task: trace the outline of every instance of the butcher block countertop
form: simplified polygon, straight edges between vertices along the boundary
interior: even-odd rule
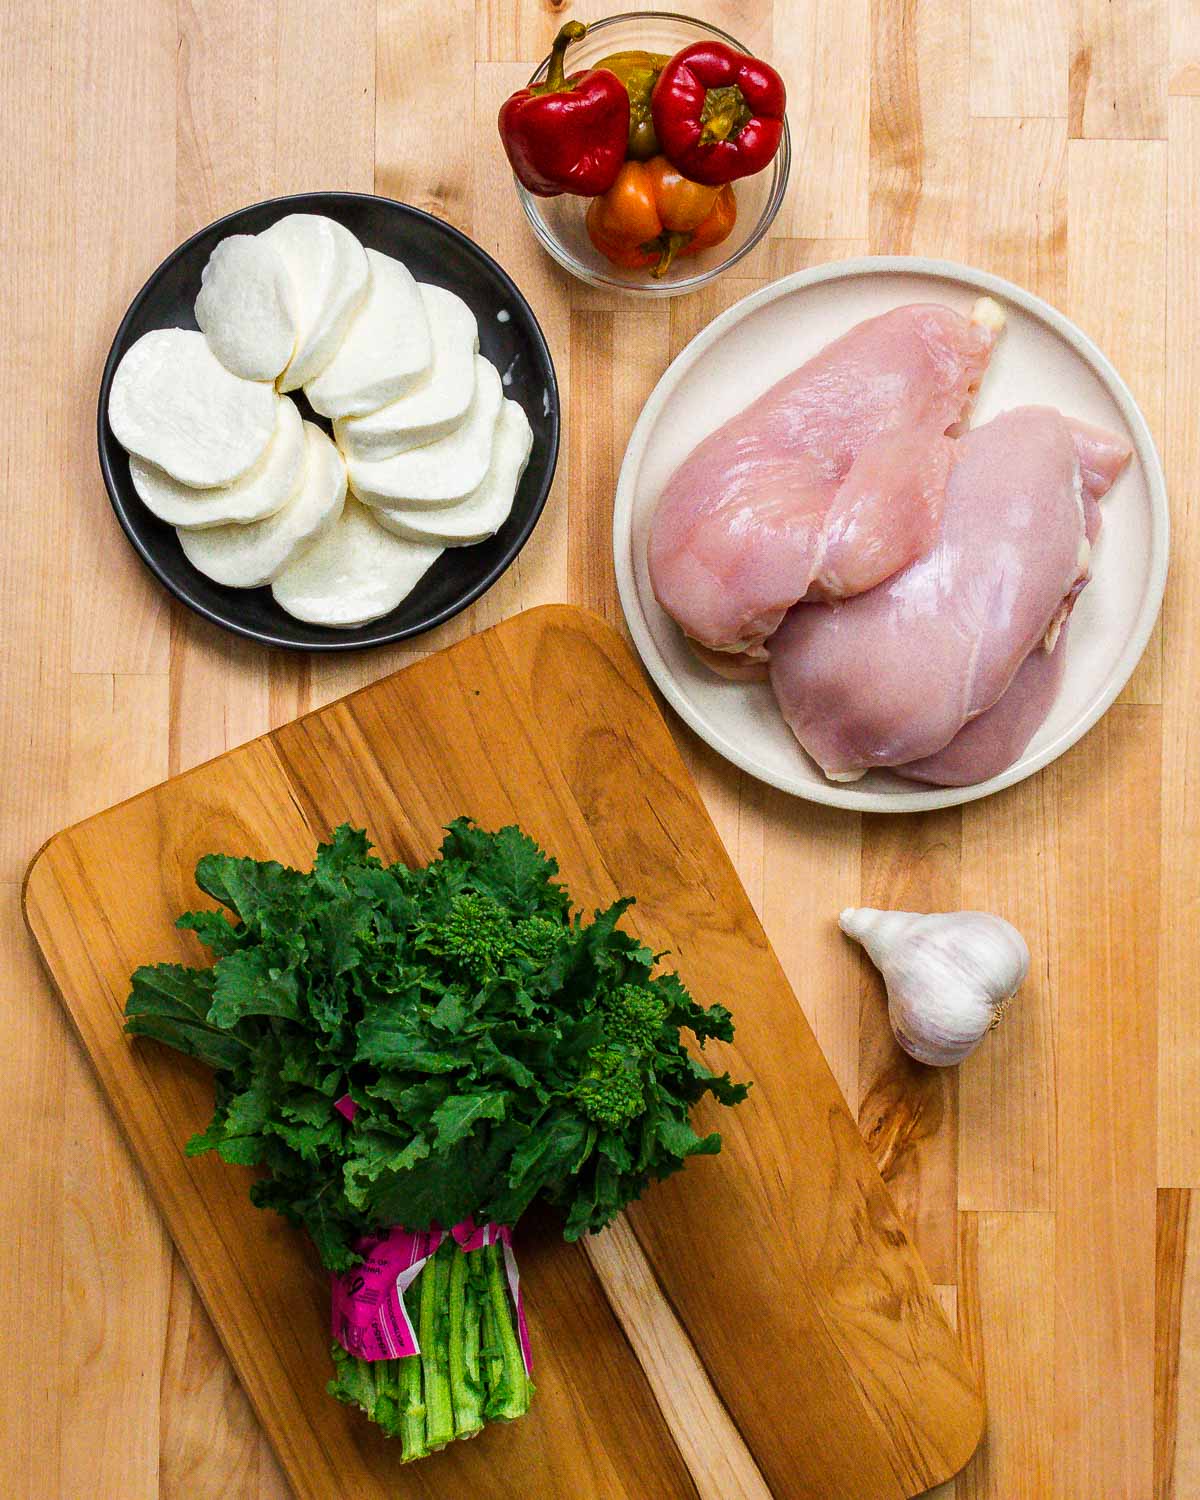
[[[0,1494],[32,1500],[277,1499],[289,1493],[46,981],[20,919],[20,879],[51,832],[533,604],[571,600],[620,624],[609,546],[612,496],[625,440],[670,357],[724,307],[787,272],[864,252],[948,256],[1007,276],[1052,302],[1096,339],[1134,389],[1163,452],[1173,497],[1173,569],[1161,625],[1121,700],[1080,744],[1046,771],[998,797],[930,815],[869,818],[799,802],[744,777],[671,723],[734,862],[986,1388],[989,1431],[969,1467],[937,1494],[973,1500],[1186,1500],[1200,1494],[1200,1196],[1200,1007],[1196,938],[1200,915],[1200,456],[1200,8],[1186,0],[695,0],[694,10],[771,59],[786,76],[794,155],[789,193],[768,240],[712,288],[671,302],[635,303],[573,283],[540,253],[524,225],[494,131],[495,112],[570,12],[588,20],[629,6],[604,0],[577,11],[549,0],[259,0],[56,5],[10,0],[0,50],[1,419],[7,520],[0,552],[0,850],[4,1036],[0,1054],[0,1424]],[[376,191],[430,209],[475,237],[517,279],[543,324],[563,387],[564,450],[546,514],[516,566],[469,612],[412,646],[323,659],[265,653],[176,608],[135,559],[111,515],[95,461],[94,402],[102,361],[125,304],[176,242],[229,209],[279,193],[322,188]],[[1034,955],[1030,978],[1004,1023],[959,1071],[920,1069],[894,1047],[877,978],[834,925],[838,909],[857,904],[916,909],[990,908],[1018,923]],[[702,1497],[729,1500],[769,1493],[650,1278],[633,1235],[620,1228],[590,1248]]]

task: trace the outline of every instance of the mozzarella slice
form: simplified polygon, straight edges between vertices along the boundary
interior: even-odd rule
[[[296,340],[296,326],[291,287],[283,259],[262,236],[232,235],[219,242],[201,273],[201,289],[195,304],[195,318],[215,355],[228,370],[247,379],[274,381],[291,360]]]
[[[157,465],[183,484],[196,488],[229,484],[247,472],[264,454],[276,427],[278,399],[272,385],[243,379],[229,372],[212,353],[203,334],[194,330],[164,329],[147,332],[123,355],[110,388],[108,418],[115,437],[127,450]]]
[[[436,286],[418,284],[431,335],[431,362],[425,378],[410,393],[367,415],[337,420],[334,435],[345,453],[361,459],[382,459],[433,441],[452,431],[464,418],[474,393],[478,329],[474,315],[459,296]]]
[[[463,546],[481,541],[495,534],[507,520],[532,447],[532,432],[524,410],[516,402],[505,400],[498,420],[491,463],[487,474],[476,490],[455,505],[437,507],[380,508],[373,512],[379,523],[396,535],[415,541],[439,543],[446,546]]]
[[[369,271],[364,248],[350,231],[324,215],[292,214],[278,221],[260,235],[279,254],[287,270],[296,308],[297,334],[295,351],[277,383],[281,391],[291,391],[314,379],[335,355],[354,315],[367,294]]]
[[[276,514],[251,524],[177,531],[183,551],[193,566],[217,583],[236,588],[255,588],[269,583],[339,520],[346,498],[345,469],[340,455],[323,430],[304,422],[305,452],[303,480],[294,497]]]
[[[255,522],[280,510],[296,492],[301,480],[305,450],[304,425],[296,405],[287,396],[278,400],[276,430],[261,461],[231,485],[202,490],[180,484],[162,469],[133,454],[130,458],[130,477],[140,499],[154,515],[172,525],[187,528],[204,528],[229,524]]]
[[[368,248],[366,254],[370,270],[370,287],[336,354],[317,377],[305,385],[305,393],[315,411],[332,418],[370,413],[402,396],[420,380],[431,364],[431,341],[428,320],[418,286],[407,267],[399,261]]]
[[[391,508],[407,505],[445,505],[469,495],[484,480],[490,463],[497,420],[503,398],[500,377],[492,365],[482,356],[476,356],[476,382],[474,398],[462,422],[448,435],[419,448],[373,462],[348,456],[347,465],[351,490],[366,503]]]
[[[272,582],[272,594],[279,605],[294,617],[309,623],[342,628],[359,626],[387,614],[405,599],[440,555],[443,548],[399,539],[377,524],[370,511],[349,498],[337,523]]]

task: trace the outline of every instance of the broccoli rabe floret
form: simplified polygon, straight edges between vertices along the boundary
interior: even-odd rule
[[[536,965],[546,965],[570,935],[571,929],[560,922],[544,916],[536,915],[520,920],[513,930],[513,940],[516,948]]]
[[[513,945],[511,916],[505,908],[490,896],[472,892],[462,892],[453,897],[448,913],[436,926],[430,935],[430,945],[434,950],[460,963],[473,973],[492,971],[511,954]]]
[[[641,1053],[651,1051],[660,1035],[668,1014],[668,1006],[651,988],[635,984],[625,984],[601,998],[600,1006],[606,1035],[611,1041],[623,1043]]]
[[[644,1092],[641,1078],[624,1053],[617,1046],[594,1047],[588,1054],[588,1068],[573,1088],[573,1096],[582,1113],[597,1124],[618,1130],[644,1109]]]

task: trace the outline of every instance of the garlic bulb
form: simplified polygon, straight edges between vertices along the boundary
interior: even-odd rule
[[[862,944],[884,978],[889,1000],[889,1019],[900,1046],[919,1062],[937,1066],[957,1065],[973,1050],[987,1031],[999,1021],[1006,1006],[1026,976],[1031,958],[1025,941],[1010,922],[977,910],[925,915],[865,908],[843,910],[838,921],[842,931]]]

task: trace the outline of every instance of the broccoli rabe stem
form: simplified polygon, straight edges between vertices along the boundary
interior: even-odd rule
[[[493,1360],[491,1382],[484,1414],[490,1419],[511,1420],[523,1415],[528,1409],[531,1391],[514,1325],[500,1245],[490,1244],[477,1253],[485,1258],[488,1305],[491,1309],[494,1333],[500,1360]]]
[[[418,1354],[387,1363],[398,1369],[398,1402],[400,1414],[400,1434],[402,1441],[402,1458],[408,1461],[426,1456],[430,1452],[426,1439],[426,1413],[422,1385],[422,1361]]]
[[[459,1252],[453,1255],[450,1265],[449,1304],[449,1373],[456,1438],[471,1437],[483,1427],[482,1394],[479,1378],[479,1299],[471,1283],[469,1254]]]
[[[483,1259],[481,1254],[473,1267],[478,1273],[479,1294],[481,1299],[481,1373],[488,1395],[497,1388],[503,1377],[503,1366],[495,1312],[491,1302]]]
[[[419,1337],[426,1412],[426,1440],[431,1450],[436,1450],[453,1440],[455,1433],[449,1369],[449,1257],[460,1254],[452,1241],[446,1240],[421,1272]]]
[[[391,1435],[399,1430],[399,1412],[396,1365],[394,1360],[368,1362],[355,1359],[351,1363],[364,1373],[363,1382],[374,1381],[374,1404],[364,1404],[369,1416]]]
[[[483,1306],[485,1298],[485,1286],[479,1271],[480,1261],[475,1257],[466,1260],[468,1275],[465,1299],[464,1340],[464,1362],[466,1379],[482,1426],[483,1420],[483,1404],[486,1393],[486,1382],[482,1356]],[[470,1400],[465,1403],[469,1421]]]
[[[372,1421],[386,1422],[386,1407],[379,1415],[380,1401],[386,1394],[386,1388],[379,1367],[356,1358],[335,1342],[331,1350],[334,1363],[334,1377],[328,1384],[329,1393],[345,1403],[358,1405]]]

